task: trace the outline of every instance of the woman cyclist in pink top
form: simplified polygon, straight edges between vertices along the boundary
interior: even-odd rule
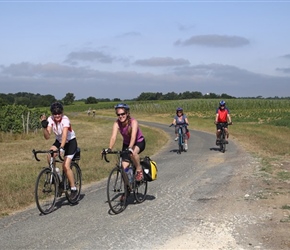
[[[129,156],[136,168],[136,177],[135,177],[137,181],[141,181],[143,177],[143,172],[141,167],[139,154],[144,151],[146,143],[145,144],[145,139],[139,127],[137,120],[130,116],[130,109],[128,105],[123,103],[121,103],[115,106],[115,111],[118,118],[113,125],[112,133],[109,145],[109,148],[106,149],[106,152],[110,152],[115,144],[118,132],[119,131],[123,138],[123,146],[122,150],[127,149],[130,153],[130,157],[128,153],[128,155],[124,155],[122,165],[125,170],[129,165]]]

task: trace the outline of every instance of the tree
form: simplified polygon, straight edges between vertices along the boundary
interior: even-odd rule
[[[67,93],[66,95],[62,100],[63,104],[65,105],[69,105],[73,103],[75,99],[75,97],[73,93]]]
[[[227,94],[223,93],[222,93],[220,97],[223,99],[231,99],[236,97],[233,97]]]
[[[169,92],[163,96],[163,100],[178,100],[178,94],[177,94],[174,92]]]
[[[85,104],[97,104],[98,102],[98,100],[94,97],[89,97],[85,100]]]

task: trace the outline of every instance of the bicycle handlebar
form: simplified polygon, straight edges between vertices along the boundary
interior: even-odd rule
[[[122,150],[108,151],[107,153],[105,149],[104,148],[101,154],[102,154],[102,159],[106,159],[104,160],[109,163],[110,162],[107,158],[107,154],[118,154],[120,155],[126,153],[130,153],[128,154],[132,153],[127,149],[126,150]]]
[[[222,124],[233,125],[233,123],[231,121],[230,123],[226,122],[216,122],[218,123],[214,122],[214,124],[218,125],[216,124]]]
[[[170,124],[169,127],[176,126],[180,126],[185,127],[190,125],[187,123],[181,123],[183,124],[179,124],[173,125],[175,124]]]
[[[37,150],[33,149],[32,152],[34,157],[37,161],[41,161],[40,160],[37,156],[37,154],[44,153],[52,155],[51,156],[52,158],[54,153],[58,153],[58,157],[61,162],[65,160],[61,157],[61,156],[59,152],[59,150]]]

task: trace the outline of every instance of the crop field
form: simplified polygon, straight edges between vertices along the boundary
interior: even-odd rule
[[[290,127],[290,100],[286,99],[232,99],[226,100],[228,108],[229,108],[234,121],[237,122],[255,123],[262,124],[270,124],[276,126],[281,126]],[[134,101],[127,102],[130,106],[132,114],[156,114],[165,115],[167,114],[174,115],[176,107],[182,107],[187,115],[190,117],[195,117],[209,119],[213,119],[219,100],[215,99],[196,99],[192,100],[161,101],[134,102]],[[102,103],[87,105],[80,103],[70,106],[66,108],[68,111],[79,112],[84,112],[89,108],[94,109],[98,112],[102,112],[102,110],[113,110],[113,108],[116,103],[108,102],[110,103]]]

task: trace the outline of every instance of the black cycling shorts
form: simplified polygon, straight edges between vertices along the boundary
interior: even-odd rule
[[[146,146],[145,137],[141,142],[137,142],[134,146],[135,146],[139,147],[140,151],[139,150],[139,154],[143,151],[144,151]],[[124,154],[123,156],[123,160],[125,160],[129,161],[130,157],[129,154]],[[124,151],[124,150],[128,148],[129,145],[123,144],[122,150]]]
[[[77,142],[76,138],[75,138],[71,140],[66,143],[64,147],[65,152],[64,156],[70,155],[74,155],[76,153],[77,147]],[[56,141],[52,144],[58,148],[59,148],[61,144],[58,140],[54,140]]]
[[[216,126],[217,130],[221,130],[223,128],[221,127],[228,128],[228,123],[218,123]]]

